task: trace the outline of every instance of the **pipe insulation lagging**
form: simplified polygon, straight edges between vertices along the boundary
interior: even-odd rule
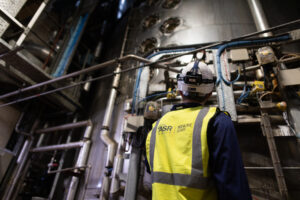
[[[157,52],[154,53],[146,57],[146,59],[150,59],[149,60],[155,57],[156,56],[163,54],[168,55],[173,55],[178,54],[195,50],[195,48],[185,48],[183,49],[165,50],[164,50]],[[138,71],[136,80],[133,94],[132,107],[132,113],[136,112],[135,111],[136,103],[136,99],[138,96],[138,91],[140,83],[141,80],[140,80],[143,70],[143,68],[140,68]],[[144,65],[144,63],[140,64],[143,65]]]

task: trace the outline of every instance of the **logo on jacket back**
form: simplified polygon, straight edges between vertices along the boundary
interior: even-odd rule
[[[169,126],[162,124],[158,126],[158,134],[163,134],[169,132],[171,132],[173,127],[171,126]]]

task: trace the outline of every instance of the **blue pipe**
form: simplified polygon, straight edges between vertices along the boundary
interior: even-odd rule
[[[135,84],[134,92],[133,92],[132,109],[132,115],[135,111],[135,105],[137,93],[139,87],[140,79],[143,69],[144,68],[140,68],[138,72],[137,78]],[[146,57],[148,59],[150,59],[158,55],[168,53],[176,53],[190,51],[194,50],[196,48],[188,48],[184,49],[168,50],[164,50],[157,52],[156,52]],[[143,62],[142,65],[144,65]]]
[[[217,86],[222,80],[228,85],[229,85],[235,82],[237,80],[232,81],[229,81],[224,78],[222,74],[221,67],[221,55],[225,49],[229,47],[240,46],[250,45],[266,43],[273,42],[282,41],[290,39],[290,35],[286,35],[278,37],[275,38],[261,39],[242,41],[237,41],[218,46],[217,57],[217,66],[218,76],[216,82]]]
[[[287,35],[281,36],[274,38],[260,39],[241,41],[237,41],[228,43],[217,47],[218,49],[216,57],[217,57],[217,72],[218,76],[216,81],[216,85],[220,84],[222,79],[225,84],[230,85],[239,79],[240,75],[233,81],[229,81],[224,78],[222,73],[221,66],[221,55],[226,48],[232,47],[249,45],[260,44],[268,43],[273,42],[283,41],[288,40],[290,39],[290,35],[288,33]],[[225,101],[224,95],[223,84],[221,84],[222,98],[223,105],[222,106],[221,110],[225,110]]]
[[[77,42],[79,39],[80,35],[83,30],[83,29],[88,17],[88,14],[86,14],[82,17],[81,15],[76,26],[75,30],[71,33],[71,37],[60,61],[55,72],[51,75],[54,77],[59,77],[63,75],[67,66],[68,62],[69,59],[72,53],[75,49],[75,46]]]

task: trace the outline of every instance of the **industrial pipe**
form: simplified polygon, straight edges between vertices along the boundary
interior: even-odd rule
[[[49,55],[51,55],[50,52],[50,50],[46,47],[32,43],[24,43],[22,46],[31,53],[41,60],[46,60]],[[53,59],[53,55],[48,58],[51,60]]]
[[[124,161],[123,153],[124,155],[124,146],[125,142],[123,136],[122,138],[123,132],[123,131],[127,123],[127,119],[125,117],[124,119],[122,128],[121,132],[120,130],[121,135],[117,150],[117,155],[116,155],[113,169],[111,185],[110,192],[110,199],[114,199],[117,198],[118,193],[120,190],[120,180],[119,175],[122,173]],[[124,106],[125,108],[125,105]]]
[[[84,146],[85,141],[77,141],[79,142],[75,142],[64,144],[53,145],[47,146],[37,147],[30,150],[30,151],[34,153],[39,152],[53,151],[58,150],[70,149],[74,148],[78,148]]]
[[[21,152],[18,157],[17,162],[16,172],[13,176],[9,182],[9,185],[5,188],[7,188],[3,196],[3,200],[11,200],[12,195],[16,192],[15,189],[21,174],[26,163],[29,152],[33,142],[32,138],[28,138],[25,142],[21,151]],[[30,134],[33,134],[35,130],[39,123],[39,120],[36,120],[33,125],[30,131]]]
[[[86,126],[91,125],[91,121],[89,120],[85,120],[87,121],[83,121],[72,123],[66,124],[53,127],[45,128],[37,130],[35,133],[39,134],[42,133],[47,133],[57,131],[67,130],[70,129],[82,127]]]
[[[107,61],[103,63],[99,64],[68,74],[46,81],[24,88],[5,94],[0,96],[0,100],[9,97],[14,96],[20,94],[24,92],[31,91],[31,90],[39,88],[43,86],[49,85],[56,82],[64,80],[83,74],[89,73],[117,63],[121,63],[126,61],[129,60],[133,60],[146,63],[151,63],[151,61],[147,59],[134,55],[126,55],[126,56],[111,60]],[[163,68],[171,71],[175,71],[178,72],[178,70],[172,69],[171,70],[168,66],[161,64],[157,64],[156,66],[160,68]]]
[[[86,164],[90,149],[91,143],[91,141],[90,141],[92,129],[92,125],[91,124],[86,127],[83,140],[84,140],[84,144],[79,153],[76,163],[75,167],[79,167],[87,165]],[[75,197],[79,181],[79,177],[77,176],[72,176],[71,181],[67,190],[66,196],[65,200],[73,200]],[[79,168],[78,168],[74,170],[74,172],[78,172],[79,170]]]
[[[81,70],[56,78],[43,82],[24,88],[5,94],[0,96],[0,100],[8,97],[17,95],[18,94],[38,88],[39,88],[46,85],[77,76],[81,74],[85,74],[93,71],[98,70],[107,66],[112,65],[119,62],[123,62],[127,60],[134,60],[146,63],[150,66],[155,66],[168,69],[168,70],[172,70],[170,68],[164,65],[160,64],[159,63],[171,60],[181,56],[199,52],[199,51],[218,46],[219,45],[225,44],[229,42],[236,41],[252,37],[260,34],[269,32],[281,29],[293,25],[300,23],[300,19],[298,19],[293,21],[276,26],[273,27],[262,31],[259,31],[241,36],[227,41],[219,42],[204,46],[200,48],[184,53],[173,56],[153,62],[150,61],[141,57],[134,55],[129,55],[112,60],[110,60],[100,64],[92,66],[88,68]]]
[[[260,0],[248,0],[248,4],[250,8],[256,27],[258,31],[263,31],[268,29],[269,28],[269,24],[268,23],[262,7]],[[266,37],[272,36],[272,33],[264,33],[263,36]]]

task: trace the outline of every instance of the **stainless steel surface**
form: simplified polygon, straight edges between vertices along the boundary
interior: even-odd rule
[[[132,148],[130,156],[130,161],[126,183],[125,190],[124,199],[129,200],[134,200],[136,199],[138,186],[141,160],[141,149],[136,147],[131,146],[133,147]]]
[[[6,0],[1,0],[0,3],[0,9],[7,12],[7,13],[13,17],[15,17],[21,9],[23,6],[27,1],[27,0],[10,1]],[[2,36],[4,32],[5,32],[9,25],[9,22],[2,18],[0,18],[0,36]]]
[[[31,149],[30,151],[34,153],[38,152],[42,152],[51,151],[60,150],[76,148],[81,148],[84,144],[86,142],[82,141],[78,141],[80,142],[73,142],[66,144],[62,144],[46,146],[38,147]]]
[[[92,126],[91,124],[86,127],[84,135],[84,144],[83,146],[80,150],[76,163],[75,167],[86,166],[86,164],[88,157],[90,149],[91,143],[90,138],[91,136]],[[73,200],[75,197],[79,181],[79,177],[75,176],[72,176],[70,185],[69,186],[66,193],[66,200]],[[73,171],[78,172],[78,168]]]
[[[117,198],[117,197],[119,194],[121,185],[120,182],[120,175],[123,171],[124,163],[124,154],[125,146],[126,142],[125,141],[124,130],[127,125],[127,119],[124,117],[122,121],[123,122],[121,127],[120,134],[117,151],[113,168],[111,185],[110,188],[110,198],[112,199]],[[127,106],[125,101],[124,106],[124,110],[126,113],[126,108]]]
[[[48,48],[44,46],[39,45],[32,43],[25,43],[25,41],[22,45],[22,47],[31,53],[42,61],[46,60],[47,58],[50,62],[52,60],[54,56],[51,54],[51,50]]]
[[[26,28],[19,38],[16,43],[16,46],[21,46],[21,45],[25,39],[31,29],[38,19],[41,14],[45,8],[49,0],[43,0],[41,4],[31,19]]]
[[[50,127],[36,130],[35,134],[47,133],[57,131],[67,130],[70,129],[77,128],[85,126],[91,125],[91,121],[89,120],[85,120],[87,121],[81,121],[73,123],[65,124],[53,127]]]
[[[131,48],[136,51],[140,51],[140,45],[148,39],[153,38],[157,41],[155,45],[157,47],[165,47],[179,45],[184,45],[206,43],[225,40],[255,31],[255,27],[246,1],[235,0],[225,1],[219,0],[210,1],[200,0],[184,0],[173,8],[163,8],[161,1],[151,6],[147,6],[146,4],[135,11],[135,14],[133,18],[134,28],[129,36],[129,39],[134,41]],[[154,15],[158,15],[158,21],[151,26],[143,27],[148,17]],[[167,32],[162,32],[164,26],[171,27],[170,19],[175,19],[179,22],[173,25],[176,27]]]
[[[279,72],[279,78],[280,84],[284,87],[296,85],[300,85],[300,78],[299,80],[300,74],[300,68],[293,68],[295,69],[291,69],[281,70]]]
[[[261,4],[260,1],[261,0],[248,0],[248,4],[250,8],[253,18],[255,22],[256,27],[258,31],[262,31],[268,29],[269,27],[269,25],[266,17]],[[272,36],[272,34],[270,33],[264,33],[263,36],[265,37]]]
[[[110,93],[110,94],[106,107],[100,135],[102,141],[103,141],[107,148],[107,153],[106,157],[105,166],[107,168],[104,174],[102,181],[102,185],[100,194],[100,198],[101,200],[105,200],[109,198],[110,186],[110,177],[109,177],[111,172],[109,172],[110,168],[113,168],[114,164],[114,160],[116,148],[116,143],[112,137],[110,135],[110,126],[112,118],[112,115],[116,99],[117,93],[117,88],[119,87],[120,79],[120,74],[116,74],[113,79],[112,86]],[[127,24],[125,31],[121,49],[120,53],[120,57],[122,57],[123,56],[127,40],[127,36],[129,29],[128,25]],[[122,65],[118,63],[117,69],[116,67],[115,72],[120,72],[121,70]]]

